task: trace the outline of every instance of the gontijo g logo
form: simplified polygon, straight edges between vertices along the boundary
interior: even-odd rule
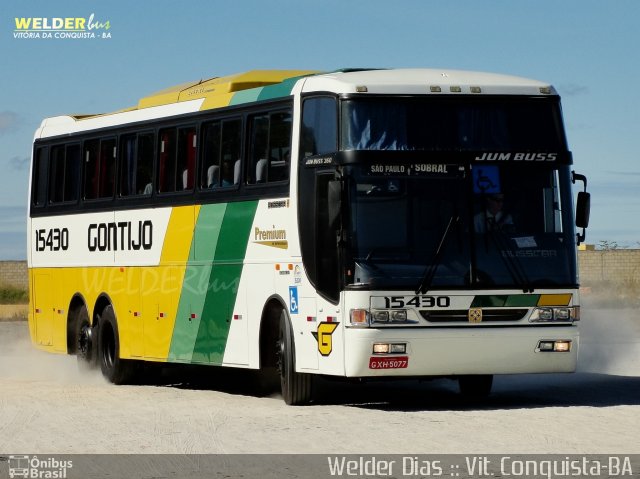
[[[111,25],[109,20],[102,21],[97,19],[93,12],[89,17],[15,17],[15,29],[13,33],[15,39],[92,39],[96,38],[107,39],[111,39],[111,32],[109,32]]]

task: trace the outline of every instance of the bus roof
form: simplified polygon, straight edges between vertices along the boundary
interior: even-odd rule
[[[359,93],[386,94],[487,94],[522,95],[557,95],[554,88],[546,83],[514,76],[489,73],[441,69],[345,69],[332,72],[322,72],[310,70],[257,70],[226,76],[180,84],[141,98],[135,106],[115,112],[89,115],[66,115],[44,119],[35,138],[121,124],[179,114],[289,96],[293,93],[320,91],[342,94]]]
[[[491,94],[514,95],[548,95],[557,94],[554,88],[547,83],[515,76],[491,73],[443,69],[381,69],[379,70],[365,70],[341,71],[314,76],[305,81],[303,91],[328,91],[345,94],[361,92],[385,94]]]

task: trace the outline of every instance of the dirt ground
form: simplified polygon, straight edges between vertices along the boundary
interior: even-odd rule
[[[635,309],[600,310],[583,307],[579,372],[575,374],[496,377],[492,396],[480,404],[467,404],[458,397],[456,383],[447,380],[356,385],[322,381],[317,403],[304,407],[287,407],[279,396],[258,397],[251,394],[251,375],[204,367],[192,372],[186,380],[172,372],[140,386],[113,386],[96,374],[79,374],[74,358],[38,352],[30,345],[26,322],[0,322],[0,454],[33,453],[45,454],[90,453],[341,453],[435,454],[444,453],[506,454],[511,453],[640,453],[640,319]]]

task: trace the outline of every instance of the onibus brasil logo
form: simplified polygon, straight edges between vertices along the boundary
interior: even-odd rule
[[[60,460],[50,457],[44,459],[37,456],[30,457],[26,455],[12,455],[8,456],[9,476],[12,479],[21,477],[26,478],[55,479],[63,479],[68,478],[67,471],[73,467],[72,460]]]
[[[15,17],[15,29],[13,33],[14,38],[37,39],[92,39],[96,38],[111,39],[111,34],[110,30],[111,25],[109,20],[104,21],[97,19],[93,12],[89,17]]]

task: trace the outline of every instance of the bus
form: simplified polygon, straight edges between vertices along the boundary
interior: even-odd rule
[[[584,176],[573,173],[557,91],[547,83],[502,74],[430,69],[355,69],[330,72],[304,71],[254,71],[179,85],[140,99],[134,107],[106,114],[61,116],[44,119],[34,136],[28,213],[29,329],[35,347],[56,353],[75,354],[81,367],[95,368],[116,385],[133,381],[145,362],[209,365],[250,369],[279,383],[286,404],[304,404],[313,400],[315,376],[367,379],[444,378],[458,379],[461,392],[473,398],[489,395],[495,374],[574,372],[578,354],[580,308],[576,246],[585,239],[590,199]],[[576,180],[584,185],[575,195],[572,188]]]

